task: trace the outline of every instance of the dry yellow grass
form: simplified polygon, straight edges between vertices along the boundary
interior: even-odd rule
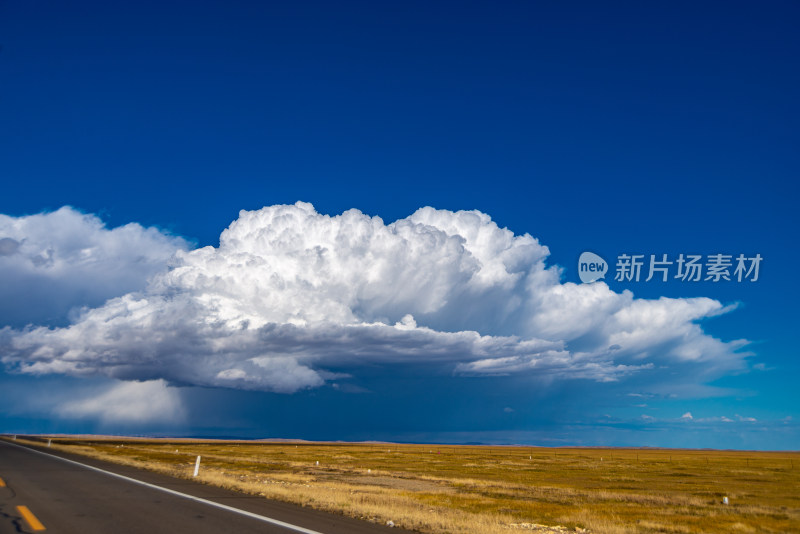
[[[550,449],[519,447],[423,446],[419,445],[232,442],[186,440],[98,439],[54,438],[52,447],[187,478],[191,476],[196,455],[203,456],[199,481],[379,522],[392,521],[398,526],[429,533],[486,533],[582,531],[613,534],[655,532],[665,533],[800,532],[800,453],[633,449]],[[730,505],[721,504],[726,495]]]

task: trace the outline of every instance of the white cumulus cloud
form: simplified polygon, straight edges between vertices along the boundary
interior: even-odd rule
[[[390,224],[352,209],[334,217],[318,213],[312,205],[300,202],[243,212],[221,235],[220,246],[186,250],[183,243],[159,234],[157,238],[173,254],[169,262],[152,260],[148,285],[119,295],[74,317],[70,326],[6,329],[0,333],[0,354],[7,367],[20,372],[101,375],[123,380],[165,380],[170,383],[272,391],[289,393],[355,375],[362,367],[416,366],[428,373],[472,375],[526,374],[550,380],[572,378],[610,381],[671,366],[692,366],[695,378],[711,377],[743,366],[742,341],[724,342],[705,334],[697,321],[728,311],[721,303],[708,298],[636,300],[630,292],[615,293],[603,282],[587,285],[560,282],[560,269],[545,264],[550,251],[529,234],[519,235],[497,226],[488,215],[474,211],[455,212],[425,208]],[[110,232],[92,219],[96,232]]]
[[[68,313],[76,307],[102,305],[107,299],[145,288],[149,278],[164,269],[176,250],[188,248],[186,242],[180,238],[167,235],[154,228],[146,228],[134,223],[109,230],[97,216],[81,213],[67,206],[53,212],[19,217],[0,215],[0,325],[23,326],[28,323],[37,324],[62,325],[67,323]]]

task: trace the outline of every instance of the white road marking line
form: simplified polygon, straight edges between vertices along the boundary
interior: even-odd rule
[[[24,449],[28,451],[76,465],[130,482],[167,493],[193,501],[204,504],[235,513],[281,527],[286,529],[305,534],[323,534],[316,531],[257,514],[205,499],[162,487],[82,463],[9,442],[4,443],[8,445]]]

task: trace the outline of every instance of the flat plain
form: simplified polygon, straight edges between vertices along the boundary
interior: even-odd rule
[[[524,532],[663,533],[800,532],[800,453],[670,449],[534,448],[530,447],[239,441],[212,441],[161,439],[52,437],[52,448],[191,479],[197,455],[202,457],[197,481],[364,519],[426,533],[503,533]],[[44,446],[44,438],[21,439],[17,442]]]

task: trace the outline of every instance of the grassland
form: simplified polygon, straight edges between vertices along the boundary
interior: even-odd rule
[[[172,440],[53,438],[52,447],[190,479],[197,454],[202,457],[199,481],[383,523],[391,520],[396,526],[428,533],[592,532],[597,533],[711,533],[800,532],[800,453],[641,449],[552,449],[517,447],[430,446],[426,445],[233,442]]]

